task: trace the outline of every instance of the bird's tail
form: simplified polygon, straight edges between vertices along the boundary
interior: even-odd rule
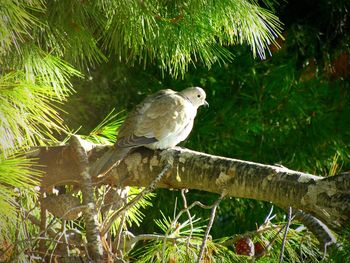
[[[130,148],[120,148],[112,147],[112,148],[102,155],[102,157],[95,161],[90,168],[90,173],[91,177],[97,177],[95,176],[101,177],[105,175],[107,173],[115,166],[119,164],[124,158],[130,150]]]

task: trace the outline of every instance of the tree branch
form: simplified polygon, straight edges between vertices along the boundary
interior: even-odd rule
[[[102,258],[103,254],[102,244],[99,232],[97,218],[97,214],[96,207],[94,199],[92,183],[89,172],[88,160],[87,155],[84,149],[81,145],[77,137],[72,136],[70,142],[72,148],[76,158],[82,183],[81,187],[82,191],[83,199],[83,203],[86,207],[84,214],[86,226],[86,233],[88,244],[88,251],[92,261],[97,262],[102,262]]]
[[[103,182],[99,182],[96,178],[91,178],[95,184],[106,184],[122,186],[136,186],[147,187],[155,176],[159,174],[164,166],[169,162],[173,166],[157,186],[161,188],[194,189],[221,194],[224,190],[228,196],[269,201],[281,207],[292,207],[294,211],[299,209],[314,216],[333,229],[341,229],[350,218],[350,177],[343,174],[326,178],[295,171],[282,167],[267,165],[206,154],[185,149],[177,148],[160,151],[154,151],[144,148],[139,148],[128,154],[118,167],[113,169]],[[72,161],[75,157],[69,146],[61,146],[49,148],[37,148],[37,152],[30,154],[39,157],[40,163],[45,166],[46,175],[42,179],[42,187],[46,188],[53,185],[70,184],[80,186],[77,165]],[[88,151],[90,163],[96,161],[111,146],[99,146],[83,143]]]

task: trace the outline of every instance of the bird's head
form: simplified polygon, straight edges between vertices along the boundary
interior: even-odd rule
[[[191,87],[181,91],[180,94],[190,100],[193,105],[197,108],[203,105],[205,106],[209,106],[208,102],[204,99],[206,99],[206,94],[204,90],[202,88],[198,87]]]

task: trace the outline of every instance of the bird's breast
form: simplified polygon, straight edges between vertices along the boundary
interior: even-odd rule
[[[186,113],[181,119],[175,118],[174,121],[178,121],[176,127],[173,131],[168,133],[167,135],[156,142],[145,146],[151,149],[165,149],[174,147],[178,144],[186,139],[190,133],[193,127],[194,118],[195,118],[197,111],[197,109],[191,104],[185,106],[187,106],[187,107],[185,111]],[[176,116],[180,115],[182,114],[177,113]]]

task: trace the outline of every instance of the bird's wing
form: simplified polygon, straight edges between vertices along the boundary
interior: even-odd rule
[[[118,147],[134,147],[149,144],[164,139],[170,134],[175,133],[184,128],[184,123],[188,124],[188,115],[186,111],[188,105],[188,101],[174,92],[167,92],[169,93],[164,93],[157,96],[157,94],[147,99],[141,104],[129,115],[120,131],[118,135],[119,139],[117,143]]]
[[[175,91],[168,89],[166,89],[149,96],[130,113],[118,131],[118,140],[114,147],[110,149],[98,160],[94,163],[90,169],[90,173],[94,176],[98,175],[102,176],[112,169],[114,166],[119,164],[127,154],[131,148],[156,142],[159,140],[172,130],[177,129],[173,122],[179,119],[173,116],[179,117],[178,111],[182,111],[180,97],[175,95]]]

